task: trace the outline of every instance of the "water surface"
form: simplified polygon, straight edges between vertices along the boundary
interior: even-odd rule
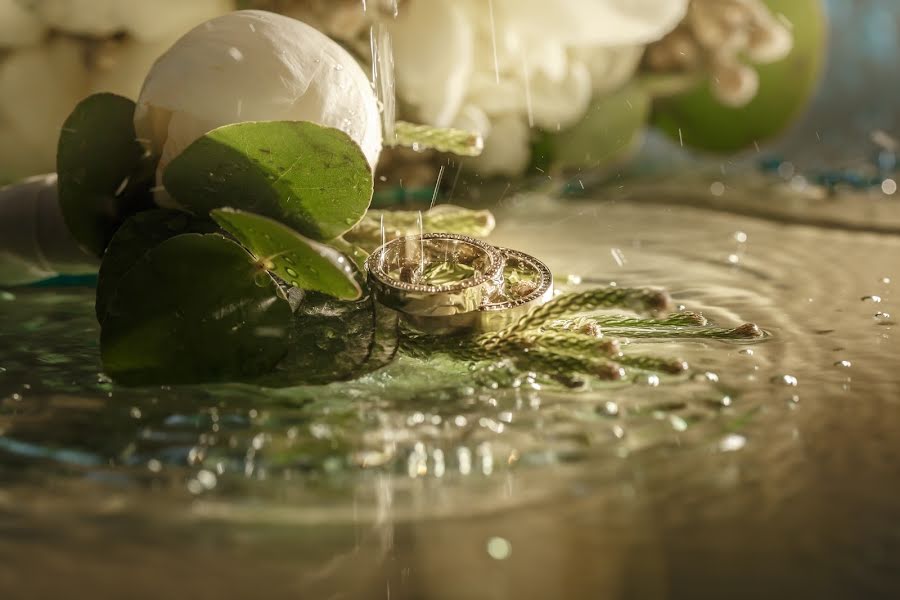
[[[688,359],[693,373],[678,379],[647,376],[574,393],[520,378],[513,387],[493,386],[462,363],[402,357],[387,368],[352,382],[277,390],[241,385],[139,389],[118,388],[100,373],[92,289],[8,290],[0,300],[0,590],[3,598],[91,597],[518,599],[541,598],[888,598],[900,595],[900,441],[900,342],[898,336],[900,264],[900,200],[869,195],[832,199],[795,194],[784,201],[749,184],[711,198],[707,182],[676,191],[661,185],[598,193],[591,199],[553,199],[535,194],[501,200],[494,242],[532,253],[546,261],[564,285],[657,285],[667,287],[679,303],[726,327],[755,321],[772,336],[752,345],[721,341],[636,341],[629,350]]]

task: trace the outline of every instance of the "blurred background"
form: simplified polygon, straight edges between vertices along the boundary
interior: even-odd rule
[[[514,178],[551,169],[574,171],[610,169],[618,174],[624,164],[654,170],[685,166],[696,158],[756,163],[767,157],[789,161],[795,170],[827,182],[842,170],[871,180],[881,150],[895,151],[898,132],[900,5],[890,0],[700,0],[668,3],[640,2],[623,11],[634,10],[632,29],[597,23],[588,32],[569,32],[573,16],[590,15],[589,3],[570,0],[550,10],[572,19],[536,38],[531,26],[548,18],[534,3],[484,2],[403,1],[379,2],[296,0],[156,0],[0,0],[0,182],[54,170],[56,141],[62,122],[77,102],[93,92],[108,91],[136,99],[150,64],[179,36],[202,21],[237,8],[264,8],[295,16],[324,30],[355,52],[368,69],[382,29],[391,34],[396,77],[379,95],[404,119],[477,130],[488,140],[485,156],[468,164],[469,171]],[[432,186],[440,158],[387,151],[383,169],[389,185]],[[897,162],[884,154],[882,168]]]

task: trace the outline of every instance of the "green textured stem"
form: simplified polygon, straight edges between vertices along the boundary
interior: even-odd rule
[[[608,287],[593,290],[559,296],[534,310],[509,327],[494,334],[493,340],[484,340],[487,345],[499,343],[499,340],[512,334],[536,328],[548,322],[572,315],[608,308],[624,308],[643,313],[655,313],[666,309],[670,304],[670,299],[667,293],[661,290],[638,288],[628,288]]]
[[[613,327],[646,327],[651,328],[656,327],[679,326],[705,326],[708,322],[706,318],[701,314],[690,312],[680,312],[661,319],[645,319],[622,316],[600,316],[593,318],[602,328]]]
[[[603,330],[605,334],[612,336],[635,338],[684,339],[697,338],[742,340],[763,338],[766,334],[756,325],[752,323],[747,323],[735,328],[701,327],[678,327],[649,329],[633,328],[611,328]]]
[[[538,350],[532,350],[512,357],[515,364],[519,369],[534,371],[540,373],[559,373],[574,374],[583,373],[600,379],[611,380],[619,380],[625,376],[625,371],[618,362],[602,359],[594,359],[582,358]]]
[[[382,240],[388,241],[395,238],[420,233],[419,224],[419,215],[421,215],[422,233],[454,233],[483,238],[492,232],[496,224],[493,214],[486,210],[474,210],[448,204],[443,204],[426,211],[417,211],[397,210],[393,211],[377,210],[369,210],[361,221],[352,229],[343,236],[346,240],[371,252],[382,244]]]
[[[446,128],[439,128],[397,120],[395,124],[395,134],[394,145],[407,146],[416,149],[431,149],[463,156],[479,156],[483,149],[483,138],[479,134],[462,130]]]

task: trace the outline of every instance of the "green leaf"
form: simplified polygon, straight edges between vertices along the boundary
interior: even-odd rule
[[[224,229],[230,233],[255,256],[266,268],[290,284],[303,289],[318,291],[341,299],[352,300],[361,297],[361,288],[354,277],[355,271],[350,260],[333,248],[305,238],[290,228],[270,218],[229,208],[211,210],[211,216]]]
[[[93,95],[80,102],[65,122],[60,135],[57,157],[59,200],[64,219],[74,238],[89,251],[100,256],[116,228],[127,216],[152,205],[151,192],[155,162],[137,141],[133,123],[135,103],[127,98],[107,93]]]
[[[307,122],[272,121],[268,122],[247,122],[223,126],[208,133],[194,142],[171,162],[166,169],[163,178],[166,189],[179,203],[198,214],[204,214],[216,208],[233,207],[273,218],[316,240],[327,240],[337,237],[357,223],[368,209],[373,189],[372,171],[359,146],[346,134],[338,130]]]
[[[571,169],[606,166],[628,157],[637,147],[637,143],[648,121],[650,112],[650,97],[637,82],[632,82],[611,94],[595,99],[582,120],[572,128],[558,133],[545,131],[537,140],[534,151],[536,166],[545,169],[552,167]]]
[[[260,381],[264,385],[279,387],[302,384],[322,384],[359,377],[382,367],[392,361],[399,347],[398,313],[389,309],[379,308],[371,298],[355,302],[337,301],[321,294],[307,293],[294,313],[292,341],[288,353],[273,372]]]
[[[162,209],[139,212],[129,218],[119,227],[107,246],[98,274],[95,309],[98,321],[103,322],[109,302],[121,279],[127,272],[147,251],[168,239],[184,233],[211,233],[217,230],[213,223],[199,219],[181,211]]]
[[[239,244],[220,235],[183,234],[170,238],[147,252],[121,279],[109,304],[101,334],[101,354],[105,371],[117,381],[126,384],[193,383],[247,379],[270,372],[286,353],[289,345],[292,313],[276,283]]]
[[[827,34],[826,18],[821,0],[767,0],[766,4],[793,24],[794,47],[789,56],[782,61],[755,67],[759,74],[759,92],[749,104],[740,108],[725,107],[713,97],[707,80],[684,94],[658,100],[654,106],[653,123],[671,137],[691,147],[718,152],[729,152],[742,149],[777,135],[790,125],[808,104],[815,92],[824,63]]]

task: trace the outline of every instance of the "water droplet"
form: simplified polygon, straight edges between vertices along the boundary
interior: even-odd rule
[[[847,360],[839,360],[834,363],[834,366],[844,368],[848,368],[852,366],[852,365],[851,361]]]
[[[298,277],[298,275],[297,271],[292,268],[288,267],[285,270],[288,276],[294,278]]]
[[[727,261],[731,264],[738,264],[740,261],[740,257],[736,254],[731,254],[727,257]]]
[[[743,436],[738,434],[729,434],[723,438],[719,443],[719,449],[723,452],[728,452],[737,451],[743,448],[746,444],[747,439]]]
[[[888,313],[879,311],[875,313],[874,318],[880,320],[889,319],[891,315]]]
[[[569,274],[567,277],[567,283],[571,285],[580,285],[582,282],[582,277],[579,275],[573,274]]]
[[[882,302],[882,298],[880,296],[876,295],[872,295],[868,296],[865,296],[860,299],[865,302],[880,303]]]
[[[752,349],[747,348],[745,349],[739,350],[739,354],[748,356],[752,356],[754,353]]]
[[[0,291],[0,300],[5,301],[13,301],[17,298],[16,297],[13,293],[6,291]]]
[[[774,383],[780,383],[784,385],[794,387],[798,385],[799,383],[798,379],[793,375],[785,374],[787,375],[773,377],[771,381]]]
[[[742,244],[747,242],[748,238],[748,236],[745,232],[741,231],[738,231],[734,233],[734,238],[737,242]]]
[[[494,560],[503,560],[508,558],[511,554],[512,547],[508,540],[501,537],[491,537],[487,543],[487,552]]]
[[[721,197],[725,192],[725,187],[724,183],[718,181],[714,181],[710,186],[710,193],[714,196]]]

